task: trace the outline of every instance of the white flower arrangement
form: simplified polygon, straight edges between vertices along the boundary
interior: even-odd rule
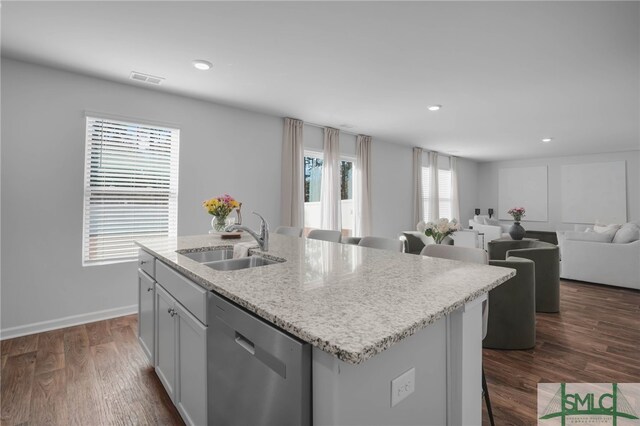
[[[461,229],[461,227],[455,218],[450,221],[446,218],[440,218],[437,223],[420,221],[417,225],[417,230],[424,233],[427,236],[433,238],[436,244],[440,244],[444,239],[446,237]]]

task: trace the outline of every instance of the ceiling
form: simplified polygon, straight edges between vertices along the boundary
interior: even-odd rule
[[[124,83],[134,84],[281,116],[296,117],[312,123],[339,127],[391,142],[425,148],[481,161],[608,152],[640,149],[640,2],[159,2],[3,2],[2,6],[1,44],[3,56],[66,69]],[[161,87],[148,86],[128,79],[132,70],[167,78]],[[212,71],[194,70],[190,61],[203,58],[214,64]],[[443,104],[441,111],[428,112],[428,105]],[[555,138],[550,144],[540,142],[545,137]]]

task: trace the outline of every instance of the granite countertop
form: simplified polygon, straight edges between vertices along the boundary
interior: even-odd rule
[[[496,287],[516,274],[514,269],[473,264],[342,244],[271,234],[269,251],[263,254],[257,246],[249,252],[287,260],[282,263],[234,271],[217,271],[175,252],[199,251],[232,246],[239,242],[256,242],[247,234],[239,240],[222,240],[218,235],[206,235],[146,240],[136,243],[141,247],[206,289],[216,292],[304,341],[351,364],[358,364],[432,323],[443,316]]]

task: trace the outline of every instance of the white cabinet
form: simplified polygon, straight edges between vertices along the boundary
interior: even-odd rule
[[[155,371],[166,390],[171,398],[175,402],[176,351],[176,322],[175,299],[159,285],[156,285],[155,299],[156,323],[156,334]]]
[[[175,404],[187,425],[207,425],[207,343],[206,339],[207,327],[200,322],[177,302],[176,309],[177,315],[177,376],[177,396]]]
[[[187,425],[207,425],[207,327],[195,317],[158,282],[156,286],[155,306],[156,310],[156,356],[155,369],[158,376]]]
[[[155,338],[155,328],[154,307],[155,303],[154,299],[155,295],[155,280],[141,269],[138,269],[138,297],[139,301],[138,312],[138,339],[142,348],[152,365],[154,365],[154,360],[155,346],[154,342]]]
[[[207,339],[206,312],[207,291],[155,258],[147,252],[140,249],[138,263],[138,339],[143,350],[154,366],[157,375],[187,425],[207,425]]]

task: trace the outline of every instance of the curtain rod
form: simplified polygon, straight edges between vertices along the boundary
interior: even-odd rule
[[[327,126],[309,122],[307,122],[303,120],[302,120],[304,125],[308,125],[313,127],[324,128],[330,127],[332,126]],[[339,130],[341,134],[342,133],[349,134],[354,136],[363,135],[360,133],[355,133],[337,128],[335,129]],[[335,127],[331,127],[333,128],[335,128]]]

